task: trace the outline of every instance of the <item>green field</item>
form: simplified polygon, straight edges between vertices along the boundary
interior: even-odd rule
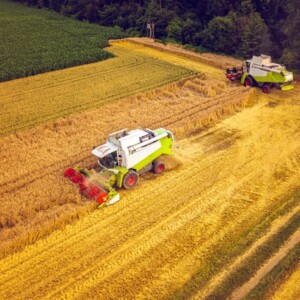
[[[119,38],[124,35],[118,28],[102,27],[98,25],[77,21],[73,19],[61,16],[55,12],[28,7],[25,5],[6,0],[0,0],[0,81],[4,81],[68,67],[102,60],[112,56],[110,54],[102,50],[107,44],[107,40],[111,38]]]

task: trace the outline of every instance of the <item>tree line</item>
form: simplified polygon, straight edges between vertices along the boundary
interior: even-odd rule
[[[159,39],[165,39],[204,48],[216,52],[246,58],[263,53],[271,55],[276,60],[285,64],[294,70],[300,70],[300,18],[300,8],[297,4],[298,0],[203,0],[199,1],[193,0],[114,0],[15,0],[33,6],[52,9],[64,15],[106,26],[119,26],[131,36],[145,36],[147,32],[147,20],[155,21],[155,37]]]

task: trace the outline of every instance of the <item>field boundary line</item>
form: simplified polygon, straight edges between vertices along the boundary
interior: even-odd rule
[[[61,81],[39,86],[39,87],[23,90],[22,92],[18,92],[13,94],[2,96],[0,94],[0,100],[22,95],[23,95],[29,92],[33,92],[39,90],[55,87],[68,83],[84,80],[95,77],[101,76],[108,73],[111,73],[118,70],[122,70],[132,66],[137,66],[142,65],[148,62],[154,62],[159,61],[160,64],[165,65],[174,65],[174,67],[179,68],[173,64],[148,55],[148,57],[140,55],[135,56],[127,52],[120,46],[115,46],[110,53],[114,54],[117,53],[117,56],[112,58],[118,59],[122,59],[122,57],[129,57],[136,60],[135,61],[106,70],[101,70],[97,72],[87,74],[80,76],[75,76],[68,79],[61,80]],[[74,68],[78,68],[83,67],[88,65],[83,65],[79,66],[75,66],[59,70],[51,71],[54,72],[60,72]],[[41,75],[41,76],[45,74],[50,73],[50,70],[49,72],[38,74],[35,76]],[[11,103],[20,102],[17,100],[13,101],[8,101]],[[191,69],[180,66],[183,69],[189,70]],[[98,64],[104,61],[96,62],[93,64]],[[30,77],[17,78],[19,79],[30,78]],[[1,102],[6,103],[7,101]],[[110,50],[108,47],[108,51]]]

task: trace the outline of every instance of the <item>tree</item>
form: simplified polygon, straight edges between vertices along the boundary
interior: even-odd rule
[[[241,43],[239,49],[239,53],[245,58],[251,57],[256,54],[256,55],[260,55],[261,53],[268,54],[271,48],[271,44],[268,29],[266,25],[261,17],[258,13],[253,13],[246,17],[246,21],[245,28],[241,35]]]
[[[242,14],[246,16],[252,14],[254,12],[254,8],[253,4],[251,0],[244,0],[241,2],[241,6],[240,10]]]
[[[159,38],[168,36],[167,35],[167,28],[170,23],[175,16],[174,12],[169,10],[168,9],[163,7],[163,5],[161,1],[151,0],[148,4],[146,9],[144,26],[146,26],[146,22],[150,20],[155,22],[155,37]]]
[[[299,32],[300,24],[300,9],[298,4],[296,0],[288,0],[286,4],[286,12],[288,16],[288,20],[281,20],[280,24],[282,28],[282,31],[285,37],[282,42],[283,48],[284,48],[281,56],[280,61],[282,62],[291,68],[295,70],[300,70],[300,30]]]
[[[183,26],[182,21],[177,15],[170,23],[167,28],[167,36],[170,38],[174,39],[178,41],[181,41],[182,39],[182,28]]]
[[[231,13],[224,17],[216,17],[209,22],[207,28],[202,31],[202,45],[205,47],[215,51],[230,54],[235,54],[237,48],[239,44],[236,22],[237,17],[235,13]]]
[[[49,1],[47,0],[37,0],[37,4],[35,4],[39,7],[38,8],[48,7],[49,5]]]
[[[206,13],[211,20],[213,17],[220,16],[226,16],[230,11],[234,9],[235,6],[236,8],[239,1],[233,0],[211,0],[207,1],[202,1],[207,3]]]
[[[117,5],[105,5],[103,10],[99,12],[100,18],[99,24],[105,26],[110,26],[114,25],[114,21],[118,18],[119,12]]]
[[[83,18],[89,21],[90,22],[99,22],[100,18],[99,11],[100,7],[98,6],[97,5],[95,1],[92,1],[86,5],[84,9]]]
[[[60,8],[63,2],[63,0],[49,0],[49,8],[54,10],[58,12],[60,12]]]
[[[184,44],[188,44],[186,43],[192,44],[194,41],[194,37],[196,33],[200,30],[200,24],[196,21],[190,18],[188,18],[183,22],[182,27],[182,43]]]

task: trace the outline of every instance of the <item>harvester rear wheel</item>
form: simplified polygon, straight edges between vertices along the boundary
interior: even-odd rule
[[[135,187],[138,183],[138,173],[132,170],[129,170],[127,174],[124,176],[123,181],[123,187],[127,189],[131,189]]]
[[[154,161],[153,168],[154,173],[159,174],[163,173],[165,169],[165,165],[164,163],[160,161],[156,161],[155,163]]]
[[[254,80],[251,76],[247,76],[247,77],[244,82],[244,86],[248,87],[247,86],[253,87],[254,85]]]

